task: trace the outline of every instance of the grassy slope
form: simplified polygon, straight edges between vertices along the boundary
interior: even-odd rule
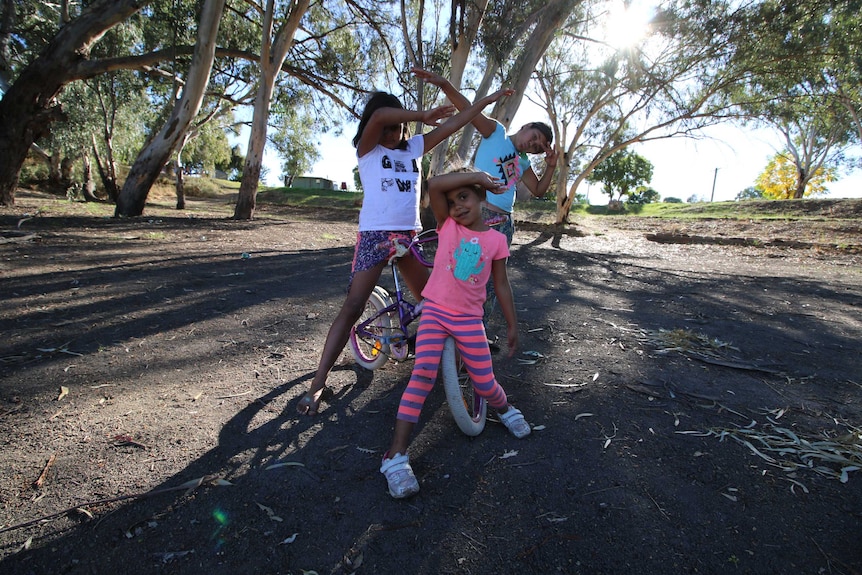
[[[705,219],[784,220],[825,219],[843,219],[862,220],[862,199],[807,199],[803,200],[723,202],[688,204],[680,203],[661,203],[642,206],[627,206],[627,212],[620,214],[608,214],[605,206],[573,206],[570,220],[580,217],[644,217],[682,220]],[[257,204],[317,208],[332,208],[358,211],[363,194],[335,190],[261,187],[257,197]],[[208,180],[199,183],[192,179],[187,186],[187,199],[205,198],[215,202],[208,208],[231,214],[240,183],[223,180]],[[553,202],[533,200],[516,204],[515,215],[517,220],[548,224],[555,222],[555,206]],[[175,201],[172,186],[155,186],[148,197],[148,205],[152,208],[172,209]],[[109,216],[113,214],[113,206],[105,203],[78,204],[78,210],[95,216]],[[60,211],[68,211],[71,205],[64,208],[56,206]],[[56,211],[46,206],[43,212]]]

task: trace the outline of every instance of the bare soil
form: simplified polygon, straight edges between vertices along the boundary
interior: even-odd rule
[[[75,573],[466,574],[862,573],[862,382],[862,304],[861,201],[800,205],[800,217],[761,221],[583,217],[560,229],[522,215],[509,267],[521,326],[521,348],[514,358],[494,355],[498,378],[535,428],[526,440],[515,440],[494,420],[474,439],[458,432],[440,391],[431,395],[410,451],[423,490],[409,501],[391,500],[378,469],[412,362],[390,363],[374,373],[358,368],[347,351],[329,379],[335,394],[316,418],[297,417],[294,406],[314,371],[327,329],[343,299],[356,226],[355,212],[261,207],[254,222],[230,222],[225,205],[191,200],[185,213],[150,205],[144,218],[125,220],[86,215],[88,206],[22,193],[15,208],[0,208],[0,552],[0,572],[7,574]]]

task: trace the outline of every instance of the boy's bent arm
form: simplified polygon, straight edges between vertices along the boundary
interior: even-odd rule
[[[425,140],[425,152],[427,153],[446,138],[468,123],[479,114],[484,107],[504,96],[510,95],[515,92],[510,89],[503,89],[494,93],[479,100],[457,114],[449,118],[439,126],[424,136]]]
[[[535,171],[531,168],[526,171],[522,174],[521,181],[529,190],[534,197],[543,197],[547,192],[553,179],[555,167],[547,166],[543,174],[541,179],[537,178]]]
[[[413,68],[412,71],[418,77],[433,85],[438,86],[444,93],[449,100],[459,111],[463,111],[471,105],[470,100],[454,87],[449,80],[439,75],[420,68]],[[483,137],[487,138],[496,130],[497,122],[483,113],[479,113],[470,121]]]
[[[518,334],[517,317],[515,309],[513,295],[508,278],[506,266],[506,259],[494,260],[492,264],[492,274],[496,296],[502,312],[507,324],[507,335],[508,357],[512,357],[518,346]]]

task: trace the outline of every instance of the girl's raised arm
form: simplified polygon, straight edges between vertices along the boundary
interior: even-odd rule
[[[388,127],[418,121],[434,126],[438,125],[442,119],[452,116],[456,110],[453,105],[446,105],[423,111],[416,111],[393,107],[385,107],[377,109],[371,116],[363,130],[357,146],[357,153],[360,158],[369,152],[380,143],[384,130]]]
[[[437,222],[438,230],[449,216],[449,208],[446,196],[447,191],[462,187],[478,186],[492,193],[501,193],[505,191],[505,183],[501,180],[493,177],[485,172],[480,171],[452,172],[429,178],[427,182],[430,206]]]

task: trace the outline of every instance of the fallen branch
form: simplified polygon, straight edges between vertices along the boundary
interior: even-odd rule
[[[691,353],[689,356],[705,363],[743,370],[763,372],[773,374],[782,374],[780,371],[752,364],[713,358],[697,353]]]
[[[22,243],[41,239],[38,234],[29,234],[27,235],[11,237],[4,237],[0,238],[0,244],[13,243]]]
[[[34,488],[40,489],[44,483],[47,477],[48,472],[50,468],[56,460],[56,454],[52,454],[49,458],[43,470],[36,481],[34,483]]]
[[[200,478],[189,481],[179,486],[159,489],[141,493],[125,495],[82,503],[51,514],[45,515],[31,520],[6,527],[0,529],[0,534],[10,531],[26,527],[40,522],[49,520],[83,508],[112,503],[132,499],[140,499],[170,492],[183,490],[190,492],[201,486],[205,482],[218,485],[223,485],[228,483],[223,482],[214,476],[205,476]]]

